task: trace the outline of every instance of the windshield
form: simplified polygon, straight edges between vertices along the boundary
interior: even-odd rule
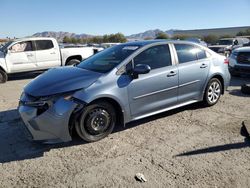
[[[219,45],[232,45],[233,41],[234,40],[219,40]]]
[[[126,45],[116,45],[118,46],[114,46],[102,51],[93,56],[92,56],[89,58],[80,63],[77,67],[78,67],[92,71],[96,72],[105,73],[110,71],[115,67],[118,65],[130,55],[134,52],[140,48],[140,46]]]
[[[12,43],[14,42],[12,41],[10,41],[6,43],[0,48],[1,51],[3,51]]]

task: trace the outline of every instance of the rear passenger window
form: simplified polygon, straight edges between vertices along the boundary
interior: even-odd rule
[[[186,44],[175,44],[175,48],[177,53],[178,59],[180,64],[189,62],[194,61],[196,61],[200,59],[204,59],[207,58],[206,51],[198,47],[192,45]]]
[[[162,67],[171,66],[172,64],[170,51],[168,45],[159,45],[147,49],[134,58],[134,66],[138,65],[139,64],[145,64],[150,66],[152,70],[153,69],[162,68]]]
[[[54,43],[50,40],[39,40],[35,41],[36,43],[36,49],[39,50],[45,50],[50,49],[54,47],[53,44]]]

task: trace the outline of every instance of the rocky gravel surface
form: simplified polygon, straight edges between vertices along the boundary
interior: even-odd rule
[[[41,144],[28,141],[21,130],[22,123],[16,109],[19,97],[23,88],[33,77],[23,78],[13,78],[5,84],[0,85],[0,187],[198,187],[231,187],[250,188],[250,140],[241,135],[242,121],[250,118],[250,96],[240,93],[240,86],[244,83],[250,83],[250,78],[233,78],[229,89],[221,98],[218,104],[208,109],[199,104],[195,104],[167,112],[128,124],[126,128],[118,127],[112,135],[98,142],[87,144],[76,137],[69,143],[50,145]],[[148,181],[143,183],[135,180],[135,173],[142,173]]]

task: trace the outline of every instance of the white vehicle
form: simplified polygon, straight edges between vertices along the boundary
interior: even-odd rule
[[[218,53],[223,54],[227,56],[231,53],[232,50],[237,48],[240,47],[241,47],[245,44],[249,42],[249,39],[245,38],[238,37],[236,38],[224,38],[220,39],[216,45],[209,46],[210,49]]]
[[[61,48],[59,46],[55,38],[47,38],[43,37],[41,38],[27,38],[14,40],[7,43],[0,48],[0,83],[6,82],[9,74],[25,72],[31,71],[44,70],[55,67],[61,66],[74,65],[96,53],[99,51],[103,50],[103,48],[91,47]]]

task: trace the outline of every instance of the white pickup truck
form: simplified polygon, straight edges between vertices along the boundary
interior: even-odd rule
[[[60,48],[55,38],[50,38],[40,37],[38,38],[27,38],[19,39],[12,41],[8,42],[0,48],[0,83],[7,82],[9,74],[25,72],[41,70],[45,70],[51,68],[61,66],[74,65],[103,49],[103,48],[92,47]]]

